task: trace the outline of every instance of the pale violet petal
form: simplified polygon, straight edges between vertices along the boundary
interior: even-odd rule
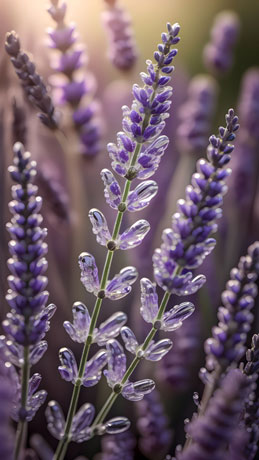
[[[117,241],[117,245],[120,249],[125,250],[129,249],[134,248],[140,244],[143,240],[146,235],[149,231],[150,229],[150,225],[146,220],[142,219],[133,224],[132,226],[123,232],[120,236]]]
[[[102,349],[101,348],[87,363],[85,369],[84,375],[82,381],[83,386],[88,387],[90,387],[96,385],[99,381],[101,379],[103,367],[107,364],[108,354],[106,350]]]
[[[158,296],[156,291],[156,287],[155,283],[153,283],[147,278],[142,278],[140,282],[141,292],[141,303],[140,312],[144,320],[149,323],[152,323],[155,319],[158,313]]]
[[[126,399],[133,401],[138,401],[142,399],[143,399],[144,395],[149,393],[152,392],[155,387],[155,383],[153,380],[149,379],[145,379],[139,381],[127,383],[123,388],[122,392],[122,396]]]
[[[111,171],[107,169],[103,169],[101,172],[101,176],[104,183],[104,194],[106,201],[112,208],[117,210],[119,203],[120,205],[121,199],[121,191],[120,186],[118,182]]]
[[[102,346],[106,344],[107,340],[114,338],[119,334],[122,327],[126,323],[127,319],[127,315],[125,313],[121,312],[116,312],[104,322],[100,324],[99,328],[95,331],[94,338],[94,342],[98,343],[99,346]]]
[[[79,266],[81,270],[81,275],[80,279],[85,288],[88,292],[92,292],[96,295],[99,289],[99,283],[98,270],[96,264],[95,259],[90,253],[84,252],[82,253],[81,253],[78,260],[79,262]]]
[[[70,382],[75,383],[76,377],[77,379],[78,370],[76,361],[73,352],[69,349],[64,347],[60,349],[59,353],[59,357],[61,364],[58,368],[62,378],[67,381],[72,381]]]
[[[152,361],[158,361],[162,359],[168,352],[172,347],[173,343],[170,339],[163,339],[155,343],[152,343],[147,349],[145,353],[145,359]]]
[[[148,206],[153,197],[157,194],[158,190],[158,186],[156,182],[154,181],[148,180],[150,181],[146,181],[142,182],[129,194],[127,202],[127,209],[130,211],[137,211],[143,209]]]
[[[48,404],[46,411],[47,426],[49,431],[52,435],[55,438],[59,440],[63,437],[64,433],[65,424],[65,420],[63,412],[60,405],[55,401],[50,401]]]
[[[104,370],[104,374],[107,380],[109,386],[112,387],[117,383],[121,381],[123,377],[126,370],[126,356],[124,352],[123,348],[119,342],[115,339],[110,339],[107,343],[106,347],[108,352],[108,370]]]
[[[124,342],[125,346],[126,349],[130,352],[134,354],[135,354],[137,349],[139,345],[134,333],[133,332],[130,328],[126,326],[121,329],[121,336]]]
[[[73,324],[66,320],[64,323],[64,327],[66,331],[70,336],[73,341],[80,343],[84,343],[88,335],[89,328],[91,319],[87,307],[81,302],[75,302],[72,307],[73,319]]]
[[[190,302],[184,302],[179,305],[176,305],[171,309],[165,313],[164,314],[161,323],[161,329],[167,331],[173,331],[181,327],[183,321],[189,317],[194,311],[195,309],[194,305]]]
[[[92,226],[93,233],[96,235],[96,239],[99,244],[105,246],[110,239],[111,241],[111,235],[109,230],[108,227],[106,219],[102,212],[95,208],[94,208],[89,211],[89,216]]]
[[[112,280],[108,281],[105,291],[105,296],[112,300],[117,300],[123,297],[128,294],[131,290],[131,286],[136,280],[138,275],[137,270],[133,267],[129,266],[122,269]]]

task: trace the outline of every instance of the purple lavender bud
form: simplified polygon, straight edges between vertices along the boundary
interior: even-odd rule
[[[118,300],[122,298],[128,294],[132,290],[131,285],[137,280],[138,274],[135,268],[130,266],[126,267],[119,272],[119,274],[115,275],[112,280],[108,281],[105,290],[105,294],[109,299],[114,300]]]
[[[121,312],[116,312],[110,317],[105,321],[101,323],[98,329],[94,335],[94,342],[95,342],[100,346],[101,346],[105,345],[108,340],[114,338],[118,336],[122,327],[126,323],[127,319],[127,315],[125,313]]]
[[[225,450],[231,440],[238,421],[243,409],[248,386],[247,377],[243,375],[240,370],[231,370],[222,382],[221,386],[215,393],[209,404],[205,414],[194,419],[187,427],[187,432],[194,442],[177,457],[177,460],[189,460],[197,459],[204,460],[208,458],[218,460],[224,457]]]
[[[49,431],[52,435],[53,437],[57,439],[61,439],[64,433],[65,424],[65,420],[63,412],[59,404],[55,401],[50,401],[48,404],[47,408],[45,413],[47,421],[47,426]]]
[[[155,283],[153,283],[147,278],[143,278],[140,280],[141,294],[141,305],[140,312],[144,320],[149,323],[153,323],[158,313],[158,295],[157,295]]]
[[[90,210],[88,215],[90,219],[90,221],[92,225],[92,230],[95,235],[96,235],[96,239],[98,243],[104,246],[106,246],[107,242],[112,239],[108,226],[106,219],[102,212],[97,209],[94,208]]]
[[[158,166],[162,155],[168,144],[168,138],[160,135],[165,126],[165,120],[168,116],[170,105],[169,99],[172,94],[172,88],[166,85],[170,80],[170,76],[160,76],[164,71],[167,75],[173,72],[174,68],[169,66],[177,53],[175,49],[171,50],[171,46],[178,41],[174,33],[178,33],[179,29],[172,27],[163,37],[164,43],[158,46],[158,50],[154,56],[157,63],[156,68],[151,61],[147,61],[147,73],[141,73],[141,77],[144,84],[142,88],[138,85],[133,85],[133,91],[134,99],[131,108],[123,106],[123,119],[122,124],[123,132],[118,132],[117,144],[108,144],[107,148],[112,161],[112,167],[116,173],[131,180],[137,177],[141,179],[149,178],[156,170]]]
[[[128,431],[115,435],[104,436],[101,441],[102,451],[100,455],[100,460],[119,460],[123,457],[126,460],[134,460],[134,450],[136,442],[132,434]]]
[[[109,47],[108,56],[114,66],[122,70],[129,70],[134,66],[137,56],[136,45],[133,36],[133,32],[131,24],[131,19],[125,11],[123,7],[118,6],[116,1],[112,2],[108,0],[106,2],[109,6],[108,10],[102,13],[102,17],[103,23],[107,32],[108,44]]]
[[[21,384],[17,375],[16,379],[17,379],[15,386],[16,386],[16,391],[14,399],[13,404],[11,415],[14,420],[18,422],[20,420],[25,420],[29,422],[33,419],[36,413],[40,407],[45,401],[48,393],[44,390],[37,391],[39,385],[41,381],[41,377],[40,374],[33,374],[29,381],[28,388],[28,394],[26,404],[26,408],[22,407],[21,409]]]
[[[114,339],[107,341],[108,361],[108,370],[104,370],[104,374],[107,380],[108,385],[112,388],[115,384],[121,380],[126,370],[126,357],[122,347],[118,341]]]
[[[214,114],[218,89],[216,81],[212,77],[205,75],[198,75],[192,79],[188,87],[187,100],[179,109],[179,115],[180,123],[177,132],[179,147],[183,153],[200,153],[207,145],[207,141],[211,125],[212,118]]]
[[[208,371],[212,371],[219,365],[223,371],[229,367],[232,363],[238,363],[245,352],[245,342],[253,320],[253,315],[251,312],[257,292],[256,281],[259,274],[258,264],[259,258],[259,242],[256,242],[248,248],[248,254],[240,259],[238,267],[231,270],[231,278],[226,285],[226,289],[222,294],[222,300],[223,304],[218,311],[218,317],[219,321],[218,326],[212,329],[213,337],[207,340],[205,344],[205,349],[207,356],[206,366]]]
[[[65,20],[66,10],[66,3],[61,3],[50,0],[52,6],[48,10],[49,14],[56,23],[56,29],[49,28],[48,33],[50,40],[50,46],[60,52],[58,56],[51,65],[56,72],[63,74],[64,80],[60,86],[60,79],[55,77],[53,79],[54,85],[58,88],[58,92],[61,87],[61,103],[67,103],[71,106],[74,125],[79,136],[80,144],[80,152],[86,157],[91,157],[96,155],[100,150],[100,140],[102,133],[102,129],[99,117],[99,105],[93,98],[93,89],[96,85],[95,79],[92,74],[84,75],[82,80],[82,71],[86,61],[85,52],[84,48],[76,43],[78,37],[75,28],[75,24],[66,24]],[[87,106],[84,97],[87,94]]]
[[[11,61],[15,69],[17,75],[20,80],[25,93],[31,103],[43,112],[39,114],[41,122],[51,129],[57,129],[57,117],[55,113],[53,104],[46,87],[42,79],[35,69],[35,66],[26,53],[21,50],[18,35],[14,32],[9,32],[6,36],[5,48],[7,52],[11,57]]]
[[[162,359],[168,352],[172,348],[173,342],[169,339],[162,339],[157,342],[151,341],[144,351],[140,349],[140,346],[132,330],[128,327],[123,327],[121,330],[121,336],[124,342],[125,348],[133,354],[146,359],[150,361],[158,361]]]
[[[136,211],[141,210],[148,206],[153,197],[157,194],[158,190],[158,186],[156,182],[154,181],[145,181],[141,183],[131,192],[130,191],[127,201],[127,207],[128,211],[132,211],[132,212]]]
[[[126,399],[132,401],[138,401],[142,400],[145,394],[148,394],[153,391],[155,387],[155,383],[153,380],[149,379],[143,379],[145,380],[141,380],[134,382],[130,382],[125,384],[122,390],[122,396]]]
[[[215,17],[211,33],[211,37],[210,41],[206,46],[204,50],[204,66],[210,71],[218,75],[221,75],[227,72],[231,69],[233,62],[233,56],[234,48],[238,39],[240,28],[240,22],[236,13],[232,11],[222,11]]]
[[[104,183],[104,193],[107,204],[114,209],[118,210],[118,205],[120,204],[121,200],[121,191],[119,183],[117,181],[112,173],[112,172],[107,169],[103,169],[101,172],[101,176]]]
[[[167,331],[173,331],[177,329],[182,326],[182,322],[187,319],[190,315],[192,315],[195,309],[193,304],[189,302],[184,302],[179,305],[176,305],[171,309],[164,314],[162,320],[161,329]]]
[[[73,353],[70,349],[66,348],[62,348],[59,352],[59,357],[61,364],[62,365],[58,367],[58,369],[62,378],[67,381],[71,381],[73,384],[76,381],[78,373],[78,369],[76,361]]]
[[[82,283],[88,292],[92,292],[96,295],[99,289],[99,283],[98,270],[95,261],[94,257],[90,254],[85,252],[80,254],[79,259],[79,266],[81,270],[81,278],[80,278]]]
[[[230,159],[229,150],[232,145],[228,142],[236,137],[234,133],[238,128],[238,119],[234,113],[231,108],[226,116],[226,128],[219,128],[219,137],[212,136],[207,151],[208,161],[203,160],[198,163],[199,172],[192,175],[192,184],[186,188],[186,200],[178,200],[179,211],[172,216],[172,228],[164,230],[162,237],[163,242],[160,248],[155,250],[153,258],[154,274],[157,284],[165,290],[178,295],[188,295],[197,291],[204,283],[206,278],[202,275],[194,278],[191,270],[200,266],[205,258],[213,249],[216,242],[209,236],[218,229],[215,220],[221,216],[220,205],[222,201],[222,197],[226,192],[225,179],[230,172],[224,168]],[[216,202],[210,199],[217,197]]]
[[[104,428],[105,426],[105,432],[112,435],[121,433],[128,430],[130,426],[131,423],[130,422],[126,417],[114,417],[105,423]]]
[[[139,344],[134,333],[133,332],[129,327],[126,326],[121,329],[121,336],[122,338],[126,349],[133,354],[136,354]]]
[[[169,428],[169,422],[167,416],[166,416],[160,400],[159,391],[155,390],[153,392],[145,396],[143,400],[136,405],[136,410],[138,415],[137,426],[140,437],[138,442],[138,446],[140,450],[147,458],[151,460],[163,457],[169,448],[172,438],[172,434]]]
[[[83,303],[79,302],[75,302],[72,307],[73,319],[73,323],[68,322],[70,321],[65,321],[63,325],[66,331],[70,336],[73,341],[81,343],[84,343],[88,335],[90,324],[91,319],[87,307]]]
[[[93,405],[89,403],[84,403],[78,411],[73,418],[71,433],[72,431],[72,441],[79,443],[84,442],[92,437],[92,432],[89,427],[93,420],[95,414],[95,410]]]
[[[96,385],[99,381],[101,379],[103,366],[104,367],[107,363],[107,354],[106,350],[104,350],[100,349],[87,363],[85,369],[84,376],[82,380],[82,384],[86,387],[88,387]]]
[[[150,227],[149,223],[146,220],[142,219],[133,224],[130,228],[127,229],[119,236],[117,245],[121,250],[125,250],[129,249],[134,248],[140,244],[141,244],[146,235],[149,231]]]

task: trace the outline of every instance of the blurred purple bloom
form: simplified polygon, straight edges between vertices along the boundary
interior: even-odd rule
[[[210,41],[206,46],[204,50],[204,63],[206,68],[216,74],[221,75],[227,72],[231,69],[233,62],[233,56],[234,48],[238,39],[240,30],[240,22],[237,14],[233,11],[222,11],[215,17],[211,33],[211,37]]]
[[[133,32],[131,24],[131,19],[124,9],[118,5],[116,0],[106,0],[108,7],[108,9],[102,13],[102,17],[103,23],[107,32],[108,44],[109,48],[108,55],[113,65],[121,70],[128,70],[132,68],[136,62],[137,54],[135,41],[133,36]]]
[[[240,370],[230,370],[219,388],[211,400],[205,414],[194,419],[187,427],[187,433],[192,439],[192,444],[177,456],[177,460],[220,460],[225,459],[225,451],[232,438],[244,406],[248,383],[247,378]]]
[[[235,131],[239,128],[238,118],[231,108],[226,116],[226,128],[219,127],[219,138],[214,135],[210,137],[210,143],[207,150],[207,160],[200,160],[197,164],[198,172],[192,175],[192,184],[186,188],[186,200],[178,200],[179,211],[172,216],[172,228],[165,229],[162,236],[163,243],[160,248],[155,250],[153,258],[154,275],[157,284],[165,290],[178,295],[189,295],[200,289],[206,279],[202,274],[194,278],[192,270],[200,266],[205,258],[213,249],[216,243],[215,239],[211,238],[211,234],[217,231],[216,219],[221,218],[221,208],[223,197],[227,190],[225,182],[231,171],[225,167],[229,163],[234,146],[230,143],[235,139]],[[180,269],[180,274],[175,273]]]
[[[125,460],[134,460],[134,450],[136,442],[134,437],[130,431],[127,431],[122,433],[115,435],[104,436],[101,441],[102,450],[98,457],[99,460],[121,460],[122,457]]]
[[[180,148],[183,153],[199,153],[206,148],[211,125],[211,121],[214,114],[218,89],[216,81],[212,77],[205,75],[198,75],[192,79],[188,87],[187,100],[179,109],[179,126],[177,130],[178,143]]]
[[[172,437],[172,433],[169,427],[169,421],[162,406],[159,393],[156,389],[153,392],[145,396],[143,400],[136,405],[136,410],[138,415],[137,424],[138,431],[140,435],[140,438],[138,442],[138,446],[140,450],[148,459],[155,460],[162,457],[167,451],[169,449]]]
[[[76,33],[74,23],[66,24],[65,19],[67,4],[64,2],[54,0],[50,0],[51,6],[48,10],[49,14],[56,23],[56,29],[49,28],[48,33],[50,40],[50,47],[59,51],[61,53],[55,59],[52,64],[53,69],[64,76],[64,80],[58,77],[52,79],[53,84],[61,91],[60,103],[69,103],[73,112],[72,117],[75,127],[79,134],[81,146],[81,153],[88,157],[94,156],[100,151],[101,125],[99,117],[99,105],[93,98],[93,88],[95,85],[95,79],[93,75],[86,75],[82,72],[86,59],[84,48],[80,45],[76,44],[78,38]],[[87,101],[83,96],[87,95]]]
[[[5,358],[1,352],[0,357],[0,383],[1,381],[0,390],[0,458],[7,460],[13,460],[14,450],[14,433],[10,425],[10,411],[11,411],[14,393],[14,389],[11,383],[9,378],[9,374],[8,370],[9,364],[5,362]]]

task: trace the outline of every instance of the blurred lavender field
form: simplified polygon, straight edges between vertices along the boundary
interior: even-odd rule
[[[48,260],[48,303],[58,306],[47,335],[48,350],[32,370],[42,375],[42,387],[49,395],[28,426],[24,449],[14,457],[11,447],[14,443],[15,423],[10,427],[6,416],[11,406],[7,401],[0,416],[0,439],[8,438],[9,443],[1,459],[90,459],[101,460],[138,459],[163,460],[248,459],[259,458],[256,445],[259,439],[258,378],[259,321],[257,292],[259,265],[258,244],[252,245],[259,237],[259,36],[258,25],[259,5],[241,0],[219,0],[214,2],[178,0],[152,0],[38,1],[2,0],[0,6],[0,128],[1,172],[0,190],[1,300],[1,321],[5,321],[15,295],[22,290],[8,275],[16,273],[15,262],[6,263],[11,256],[17,257],[5,225],[13,238],[20,240],[12,226],[20,209],[12,200],[24,200],[11,187],[15,180],[22,189],[33,179],[43,200],[42,210],[30,210],[42,216],[47,235],[35,223],[35,239],[43,251],[38,255]],[[112,158],[117,179],[123,191],[123,178],[130,180],[129,172],[116,158],[113,147],[105,147],[110,143],[116,143],[117,131],[126,130],[126,121],[134,124],[132,137],[145,145],[151,135],[159,136],[160,132],[151,133],[152,127],[166,123],[163,134],[169,137],[169,144],[153,179],[158,183],[150,183],[139,192],[145,205],[132,196],[132,211],[141,209],[137,218],[148,220],[150,231],[141,222],[138,236],[141,245],[128,251],[115,252],[109,280],[125,266],[136,267],[140,278],[156,279],[159,300],[167,289],[162,278],[163,261],[151,257],[160,244],[162,230],[172,226],[172,215],[177,212],[191,219],[192,208],[185,208],[185,190],[192,179],[198,160],[205,159],[209,138],[224,123],[224,115],[228,112],[227,129],[219,133],[220,141],[211,139],[209,152],[222,146],[221,153],[229,162],[237,123],[229,107],[233,107],[240,123],[230,164],[232,173],[223,186],[225,176],[219,179],[219,201],[208,205],[214,220],[220,217],[221,196],[225,195],[213,253],[214,242],[186,268],[199,275],[197,268],[206,256],[202,271],[208,281],[195,291],[186,285],[187,318],[191,312],[189,301],[195,305],[195,312],[172,335],[173,346],[163,359],[142,360],[134,375],[138,379],[154,379],[157,387],[139,402],[130,403],[121,397],[111,409],[108,419],[122,414],[131,421],[130,431],[95,436],[86,443],[72,442],[64,456],[53,457],[57,442],[47,429],[45,414],[48,401],[57,400],[66,415],[69,407],[72,386],[65,372],[73,367],[58,350],[69,347],[79,363],[84,340],[71,341],[63,326],[64,321],[72,321],[72,304],[83,301],[92,315],[94,302],[82,261],[78,267],[79,253],[93,253],[100,274],[106,258],[106,246],[112,251],[113,234],[104,239],[102,215],[88,212],[92,207],[104,213],[109,229],[113,226],[121,196],[107,171]],[[146,69],[146,59],[151,59],[168,21],[181,24],[179,53],[174,60],[172,106],[169,102],[171,90],[158,101],[161,106],[153,116],[149,134],[138,133],[139,113],[137,108],[120,110],[124,105],[131,107],[133,97],[145,107],[147,97],[131,85],[141,82],[139,74]],[[116,308],[107,293],[97,326],[118,310],[128,316],[127,323],[142,344],[151,327],[139,317],[142,291],[137,281],[128,296],[117,301]],[[81,389],[78,407],[88,402],[94,405],[98,414],[110,393],[103,376],[97,387]],[[16,400],[15,422],[22,422],[21,409],[27,405],[9,390],[6,382],[11,374],[0,367],[0,399]],[[24,347],[25,341],[7,330],[20,327],[8,315],[1,331],[1,365],[13,352],[6,355],[6,343],[12,335]],[[47,298],[42,301],[42,329],[32,344],[38,343],[47,328],[53,310],[46,312]],[[133,211],[124,215],[120,234],[136,222]],[[204,385],[207,389],[213,378],[213,389],[206,403],[199,406]],[[170,305],[180,304],[177,287],[172,286]],[[133,153],[124,134],[117,142],[128,152]],[[205,177],[211,173],[201,160],[197,171]],[[20,144],[13,150],[14,142],[22,143],[32,158],[26,158]],[[185,257],[175,250],[174,257],[184,265]],[[131,239],[128,246],[121,241],[121,250],[136,245]],[[214,168],[217,160],[208,152],[208,159]],[[128,351],[130,347],[125,329],[123,340]],[[96,289],[96,298],[103,290],[102,281]],[[189,190],[190,206],[196,203]],[[165,76],[172,72],[169,61]],[[103,195],[103,181],[106,187],[106,202]],[[165,328],[159,337],[166,340]],[[66,330],[72,338],[71,328],[67,324]],[[161,152],[168,145],[164,138]],[[166,57],[170,51],[158,50]],[[214,431],[219,442],[213,444]],[[7,168],[14,164],[10,177]],[[46,256],[43,241],[49,246]],[[112,355],[117,344],[109,347]],[[124,351],[130,364],[131,354]],[[191,417],[198,410],[199,418]],[[177,446],[185,444],[184,452]],[[9,303],[5,300],[9,288]],[[58,417],[53,423],[58,428]]]

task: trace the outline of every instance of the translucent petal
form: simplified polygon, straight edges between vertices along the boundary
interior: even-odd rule
[[[87,362],[82,383],[85,387],[88,387],[96,385],[99,381],[101,379],[102,373],[101,371],[106,364],[107,362],[108,354],[106,350],[101,349]]]
[[[55,401],[50,401],[46,410],[47,425],[48,429],[54,438],[58,439],[59,440],[61,439],[64,433],[65,421],[63,413],[61,408],[59,404]]]
[[[133,267],[129,266],[122,269],[112,280],[108,281],[107,286],[105,292],[106,296],[112,300],[117,300],[123,297],[128,294],[131,290],[131,286],[136,280],[138,275],[137,270]]]
[[[108,341],[107,345],[108,357],[108,370],[104,370],[104,374],[110,387],[113,387],[115,383],[120,382],[126,370],[126,357],[123,348],[117,340],[113,339]]]
[[[73,341],[81,343],[84,343],[88,335],[89,328],[91,319],[87,307],[83,303],[79,302],[74,302],[72,309],[73,317],[73,321],[72,325],[69,321],[64,321],[64,327],[66,331],[70,336]]]
[[[129,327],[123,327],[121,330],[121,336],[124,342],[125,346],[126,349],[130,352],[134,354],[135,354],[137,349],[139,345],[134,333],[133,332]]]
[[[158,361],[162,359],[168,352],[172,347],[173,343],[170,339],[163,339],[159,341],[150,345],[145,353],[145,357],[147,360],[154,361]]]
[[[119,183],[117,181],[111,171],[107,169],[103,169],[101,172],[101,176],[104,183],[104,193],[106,201],[113,209],[117,209],[121,201],[121,191]]]
[[[48,345],[46,341],[44,340],[45,341],[41,341],[34,345],[31,350],[30,353],[29,359],[30,365],[33,365],[37,363],[42,357],[46,351],[48,347]]]
[[[86,252],[84,252],[80,254],[79,259],[79,266],[81,270],[81,275],[80,279],[85,288],[88,292],[92,292],[95,294],[98,292],[99,288],[99,282],[98,271],[94,257],[90,254]]]
[[[195,308],[193,304],[189,302],[184,302],[179,305],[175,306],[163,315],[161,329],[167,331],[171,331],[175,330],[180,327],[181,327],[183,321],[186,319],[194,312]]]
[[[61,364],[58,368],[62,378],[67,381],[72,381],[74,384],[77,377],[78,371],[77,364],[73,353],[70,349],[63,347],[65,348],[60,349],[59,353],[59,357]]]
[[[147,278],[142,278],[140,282],[141,290],[141,303],[140,312],[144,320],[149,323],[152,323],[156,317],[158,313],[158,296],[156,292],[156,287],[155,283],[153,283]]]
[[[152,198],[156,195],[158,190],[158,186],[156,182],[154,181],[145,181],[143,182],[142,182],[129,194],[127,202],[127,209],[130,211],[137,211],[142,209],[148,206]]]
[[[141,153],[138,159],[138,165],[140,166],[140,170],[138,176],[139,179],[146,179],[150,177],[154,174],[158,167],[162,156],[169,143],[168,137],[163,135],[158,137],[155,141],[144,150]]]
[[[26,417],[26,421],[30,422],[34,417],[36,413],[41,406],[45,401],[47,396],[47,392],[45,390],[41,390],[32,395],[31,398],[28,398],[27,403],[26,409],[27,413]]]
[[[111,419],[105,423],[105,432],[109,434],[118,434],[128,430],[131,424],[129,420],[125,417],[116,417]]]
[[[155,387],[155,383],[153,380],[149,379],[145,379],[133,383],[133,382],[128,383],[123,387],[122,394],[126,399],[133,401],[138,401],[142,399],[143,399],[144,395],[149,393],[152,392]]]
[[[93,232],[96,236],[96,239],[99,244],[102,245],[106,246],[107,241],[111,240],[111,235],[109,231],[106,219],[102,212],[97,209],[94,208],[89,211],[89,216],[93,229],[92,227]]]
[[[73,441],[78,442],[82,442],[90,438],[91,436],[91,430],[86,428],[92,423],[95,414],[95,410],[93,405],[89,403],[84,403],[75,415],[73,419],[71,432],[72,430],[72,437]]]
[[[127,320],[127,316],[125,313],[121,312],[116,312],[109,318],[104,322],[100,324],[99,328],[94,338],[94,342],[98,343],[99,346],[102,346],[106,344],[107,340],[114,338],[119,334],[122,327],[126,322]]]
[[[150,229],[150,225],[146,220],[142,219],[133,224],[133,225],[122,233],[118,239],[118,247],[123,250],[125,250],[133,248],[139,245],[143,240],[146,235],[149,231]]]
[[[190,278],[187,283],[185,283],[182,287],[178,288],[172,288],[172,292],[179,296],[182,295],[190,295],[196,292],[203,286],[206,281],[206,277],[203,275],[198,275],[198,276],[194,278]]]

